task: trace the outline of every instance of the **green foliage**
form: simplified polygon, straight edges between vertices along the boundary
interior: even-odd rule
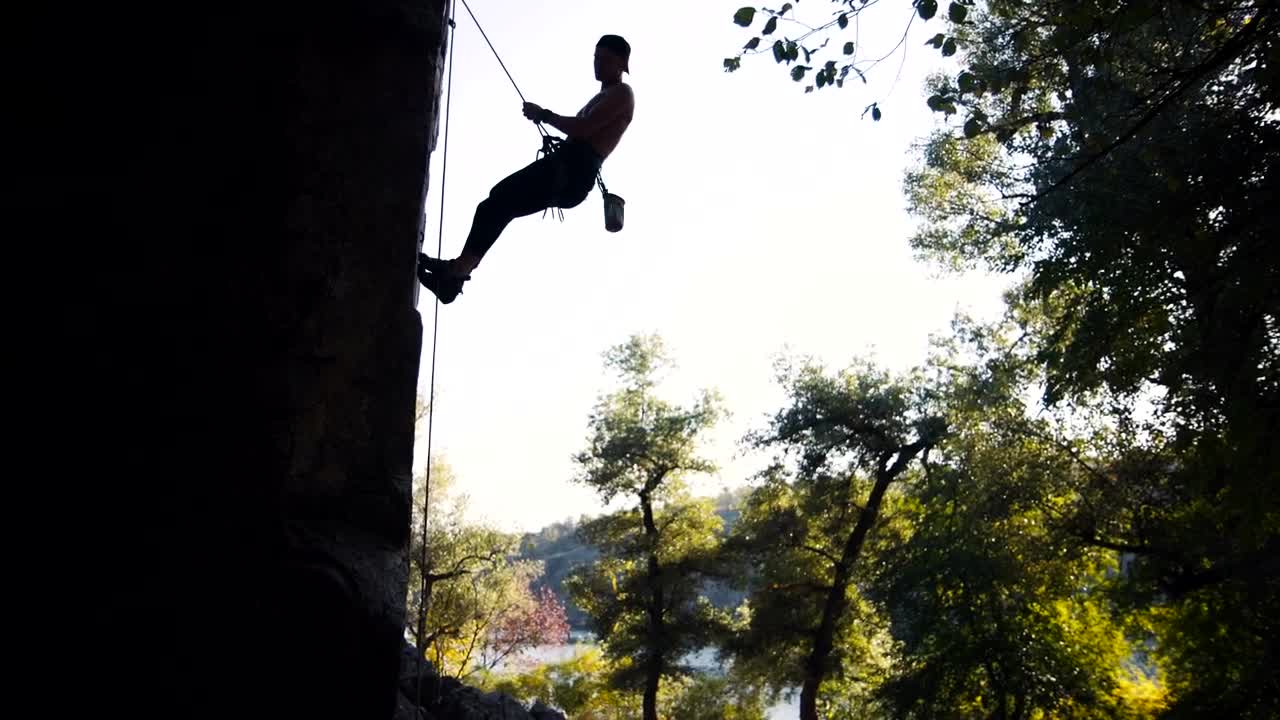
[[[956,369],[954,344],[941,362],[950,368],[940,402],[946,409],[949,432],[932,454],[925,474],[913,484],[899,520],[907,530],[880,564],[870,594],[889,611],[898,653],[890,681],[877,691],[901,717],[958,717],[1111,716],[1123,710],[1131,717],[1141,717],[1141,703],[1126,705],[1120,681],[1136,651],[1124,634],[1124,619],[1107,595],[1118,565],[1115,553],[1083,545],[1063,520],[1092,479],[1073,453],[1063,452],[1054,423],[1030,417],[1020,396],[1029,374],[1002,361],[1012,343],[997,334],[981,338],[991,356],[974,347],[980,363]]]
[[[539,564],[509,559],[516,547],[516,537],[493,529],[463,522],[461,505],[457,504],[434,519],[428,535],[428,572],[439,576],[430,591],[426,627],[426,655],[442,674],[461,678],[498,661],[504,649],[494,646],[492,634],[511,613],[527,610],[534,601],[529,591],[530,585],[542,572]],[[414,623],[420,604],[421,563],[418,555],[411,558],[409,616]]]
[[[640,716],[641,708],[634,694],[617,690],[609,681],[631,663],[627,659],[613,664],[599,648],[587,648],[566,661],[545,664],[518,674],[488,674],[481,679],[483,689],[506,693],[526,704],[541,700],[558,708],[575,720],[630,720]],[[768,699],[757,689],[731,675],[698,674],[666,682],[659,694],[658,708],[661,717],[685,720],[765,720]]]
[[[584,518],[552,524],[535,533],[529,533],[521,538],[518,559],[538,562],[545,568],[538,585],[550,588],[565,606],[570,627],[582,631],[590,630],[590,618],[572,600],[568,592],[566,582],[572,571],[579,567],[594,564],[599,557],[599,551],[579,536],[578,529],[589,520]],[[740,515],[739,509],[750,490],[747,485],[731,490],[726,490],[714,500],[714,511],[720,521],[722,538],[734,526]],[[699,591],[716,609],[731,610],[739,605],[743,598],[742,592],[733,589],[724,579],[709,577],[700,584]]]
[[[484,689],[508,694],[525,703],[541,700],[558,708],[575,720],[632,720],[640,715],[639,703],[634,695],[614,689],[608,681],[615,670],[599,649],[591,648],[565,661],[545,664],[521,673],[513,674],[487,674],[479,678]]]
[[[565,580],[571,596],[591,619],[591,627],[611,658],[631,657],[638,660],[629,674],[618,678],[619,685],[636,689],[643,680],[644,663],[639,660],[650,658],[654,638],[649,615],[656,593],[662,598],[663,663],[672,675],[684,672],[677,659],[710,643],[712,630],[722,623],[722,613],[701,595],[697,574],[710,567],[709,561],[718,544],[720,521],[709,500],[678,499],[655,508],[655,525],[661,530],[653,540],[646,536],[641,511],[623,511],[591,521],[581,528],[582,538],[600,551],[601,559],[589,566],[582,566]],[[655,556],[659,573],[655,579],[647,560]]]
[[[452,491],[457,482],[448,463],[432,457],[429,494],[425,475],[414,479],[406,623],[409,634],[442,675],[465,678],[542,641],[554,641],[565,628],[563,609],[540,601],[532,590],[542,571],[541,563],[515,559],[516,536],[464,521],[466,499]],[[420,422],[426,415],[427,405],[419,398],[417,417]],[[423,522],[427,523],[424,556]]]
[[[622,387],[598,401],[589,421],[590,435],[587,449],[575,456],[581,470],[577,480],[597,490],[606,504],[619,495],[636,495],[648,487],[650,492],[660,492],[664,482],[677,480],[688,473],[711,472],[715,466],[696,456],[698,434],[712,427],[721,414],[718,397],[712,392],[705,392],[691,408],[680,408],[662,400],[653,393],[660,371],[670,365],[660,339],[655,337],[633,337],[627,342],[606,352],[606,365],[618,374]]]
[[[1094,479],[1068,515],[1077,542],[1132,553],[1116,595],[1128,608],[1154,613],[1148,627],[1168,690],[1168,716],[1268,717],[1275,714],[1280,678],[1274,668],[1280,545],[1280,462],[1273,439],[1280,424],[1280,249],[1273,240],[1279,206],[1269,201],[1280,166],[1275,8],[1268,3],[1064,3],[993,2],[969,13],[951,32],[969,52],[959,76],[933,80],[933,109],[966,118],[959,132],[940,133],[927,144],[922,166],[905,181],[912,208],[926,220],[914,243],[923,255],[947,263],[1015,271],[1026,277],[1011,300],[1011,311],[1026,339],[1023,356],[1041,368],[1043,396],[1050,405],[1104,417],[1110,428],[1092,461]]]
[[[871,693],[887,674],[890,642],[883,613],[860,590],[868,560],[882,541],[880,527],[895,524],[881,519],[881,504],[892,518],[898,496],[884,496],[890,483],[906,471],[908,463],[942,434],[944,426],[929,410],[931,391],[916,377],[895,378],[865,362],[833,375],[810,363],[783,366],[779,376],[791,400],[774,418],[768,430],[752,436],[757,445],[777,448],[783,452],[746,504],[724,553],[750,597],[723,644],[740,671],[776,692],[804,684],[802,699],[815,692],[815,705],[828,711],[866,711],[876,705]]]
[[[579,534],[600,552],[599,561],[575,572],[566,582],[575,603],[585,611],[613,666],[614,687],[645,691],[644,716],[654,718],[662,677],[686,674],[680,659],[709,643],[721,615],[700,592],[700,578],[710,570],[722,525],[711,501],[691,499],[684,493],[682,479],[690,473],[710,472],[715,466],[697,455],[699,434],[712,427],[721,414],[715,394],[705,391],[695,405],[685,409],[657,397],[658,371],[671,365],[658,336],[635,336],[605,353],[606,365],[617,373],[620,387],[600,399],[590,418],[588,448],[578,455],[579,481],[595,489],[606,504],[620,497],[635,505],[584,524]]]
[[[682,682],[678,697],[672,706],[669,717],[685,720],[767,720],[767,697],[760,689],[733,677],[702,674],[691,677]]]
[[[790,3],[784,4],[778,12],[763,7],[760,11],[768,17],[759,35],[773,35],[782,29],[781,21],[786,20],[803,29],[798,37],[785,36],[777,40],[765,50],[760,49],[760,37],[756,36],[747,41],[739,55],[723,59],[723,67],[728,73],[741,69],[743,56],[769,52],[777,64],[787,64],[788,74],[795,83],[803,82],[808,72],[815,69],[813,58],[825,48],[835,34],[846,31],[861,12],[871,4],[862,0],[831,0],[841,8],[831,15],[830,19],[814,27],[794,18],[784,17],[794,8]],[[847,62],[828,61],[815,73],[813,83],[805,86],[805,93],[830,86],[843,87],[844,81],[850,73],[855,73],[866,83],[865,71],[887,59],[864,60],[857,57],[857,44],[853,41],[838,43]],[[734,13],[733,21],[736,25],[750,29],[756,19],[757,9],[745,6]],[[914,0],[915,11],[927,19],[937,13],[938,6],[937,0]],[[879,121],[882,115],[878,107],[867,106],[875,120]],[[968,2],[957,4],[961,10],[951,9],[952,14],[966,14]],[[804,65],[792,66],[803,56]]]

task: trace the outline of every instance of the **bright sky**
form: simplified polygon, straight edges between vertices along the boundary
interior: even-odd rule
[[[636,332],[659,332],[679,365],[666,390],[676,400],[692,401],[697,387],[718,388],[734,416],[718,432],[708,452],[723,468],[698,487],[708,493],[745,483],[759,463],[734,456],[737,440],[782,406],[771,368],[780,351],[812,355],[837,368],[862,355],[899,370],[924,361],[930,333],[943,332],[957,310],[990,317],[999,312],[1005,278],[947,275],[914,259],[908,241],[915,221],[906,214],[901,179],[913,162],[912,145],[938,122],[924,105],[923,78],[941,65],[938,52],[923,45],[942,25],[915,23],[905,44],[906,60],[895,86],[901,54],[875,68],[868,80],[806,95],[768,55],[746,56],[738,73],[723,73],[722,62],[751,36],[731,20],[743,0],[468,0],[528,100],[572,115],[599,89],[591,68],[595,41],[604,33],[621,34],[632,44],[631,70],[637,106],[634,122],[604,167],[605,184],[626,200],[625,229],[607,234],[598,189],[561,221],[536,215],[513,221],[452,305],[440,306],[433,451],[452,465],[473,517],[512,531],[534,530],[551,522],[603,510],[593,493],[573,483],[572,455],[584,447],[590,409],[607,384],[600,353]],[[444,226],[444,256],[460,251],[477,204],[502,177],[535,159],[539,134],[520,114],[520,99],[459,1]],[[906,2],[888,2],[864,16],[859,56],[877,58],[897,44],[909,11]],[[443,130],[432,160],[424,245],[435,255],[440,201]],[[430,384],[433,296],[423,289],[419,305],[426,327],[419,387],[425,397]],[[837,6],[818,0],[799,4],[801,19],[821,24]],[[840,45],[853,38],[853,24],[812,63],[841,58]],[[859,116],[873,99],[883,109],[882,122]],[[415,467],[424,467],[426,446],[424,423]],[[799,35],[799,26],[782,22],[777,34]]]

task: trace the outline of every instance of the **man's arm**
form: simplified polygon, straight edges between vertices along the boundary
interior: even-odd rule
[[[525,117],[548,124],[571,137],[588,138],[623,114],[631,111],[633,103],[633,94],[628,86],[620,84],[606,92],[605,97],[589,111],[585,117],[562,116],[532,104],[527,104],[534,108],[532,112],[526,107]]]

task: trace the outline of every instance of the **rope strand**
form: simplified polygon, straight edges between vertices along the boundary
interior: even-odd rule
[[[437,297],[434,309],[428,415],[427,450],[422,527],[422,542],[420,568],[422,579],[420,592],[417,640],[419,646],[418,689],[414,704],[421,705],[423,676],[422,667],[426,651],[424,643],[427,607],[427,581],[429,557],[428,546],[429,512],[431,492],[431,465],[434,412],[434,392],[437,351],[439,310],[440,304]],[[443,231],[449,138],[449,125],[451,106],[453,60],[456,2],[451,2],[449,17],[449,49],[444,132],[442,156],[439,226],[437,257],[442,254]]]
[[[467,11],[505,73],[523,102],[528,102],[519,88],[517,84],[505,65],[496,49],[490,41],[477,18],[470,8],[466,0],[462,0],[464,7]],[[537,122],[536,127],[543,136],[550,134],[543,127],[541,122]]]

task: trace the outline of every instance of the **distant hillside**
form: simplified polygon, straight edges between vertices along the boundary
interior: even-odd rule
[[[536,532],[526,534],[521,538],[519,558],[544,562],[543,583],[552,589],[565,605],[570,625],[575,630],[588,630],[588,621],[584,613],[570,601],[563,585],[564,580],[575,567],[593,562],[599,556],[595,549],[581,542],[577,535],[577,527],[590,519],[585,517],[554,523]],[[724,493],[716,498],[716,512],[723,520],[726,534],[741,516],[737,508],[750,489],[740,489]],[[709,583],[704,589],[704,594],[716,607],[729,608],[736,607],[745,595],[715,583]]]

